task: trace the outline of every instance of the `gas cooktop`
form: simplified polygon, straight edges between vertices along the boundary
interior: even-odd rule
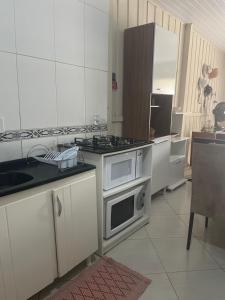
[[[95,135],[91,138],[75,138],[73,145],[74,144],[75,144],[80,147],[81,150],[84,151],[100,154],[102,154],[119,151],[128,149],[144,145],[150,144],[153,142],[148,142],[146,141],[129,138],[119,137],[112,135],[103,136],[99,135]],[[63,146],[68,147],[68,144]],[[70,148],[71,146],[73,144],[70,144]]]

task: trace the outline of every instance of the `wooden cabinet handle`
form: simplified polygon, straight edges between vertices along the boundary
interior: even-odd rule
[[[62,204],[60,200],[58,195],[57,194],[57,198],[58,212],[58,217],[60,217],[62,212]]]

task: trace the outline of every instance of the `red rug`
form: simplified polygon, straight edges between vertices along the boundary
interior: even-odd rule
[[[108,257],[103,257],[93,265],[83,271],[63,287],[54,295],[49,298],[51,300],[119,300],[137,300],[151,282],[151,280],[132,270]]]

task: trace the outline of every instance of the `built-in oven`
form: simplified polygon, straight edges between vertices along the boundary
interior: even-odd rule
[[[105,212],[104,225],[104,239],[108,239],[114,235],[121,231],[140,218],[144,215],[146,200],[145,186],[141,185],[127,192],[123,193],[118,196],[113,196],[109,198],[104,200],[104,208]]]
[[[142,176],[143,153],[143,149],[134,151],[130,151],[125,153],[115,155],[111,155],[107,157],[105,157],[104,162],[104,190],[108,190],[115,187],[123,184]]]

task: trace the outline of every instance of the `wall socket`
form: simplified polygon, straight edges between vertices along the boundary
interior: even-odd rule
[[[3,133],[5,130],[5,121],[4,117],[0,117],[0,133]]]

